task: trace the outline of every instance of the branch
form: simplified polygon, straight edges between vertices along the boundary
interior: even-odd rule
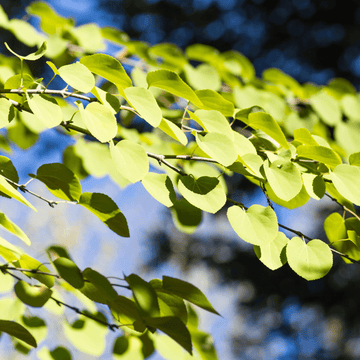
[[[326,193],[324,194],[331,199],[331,200],[335,202],[340,206],[341,206],[343,210],[348,212],[358,219],[360,222],[360,218],[359,215],[358,215],[354,212],[348,208],[344,205],[342,204],[336,199],[330,195]]]
[[[50,207],[54,208],[54,205],[56,205],[60,203],[66,203],[77,204],[77,202],[68,201],[64,200],[58,201],[49,200],[31,191],[26,188],[26,185],[20,185],[13,181],[9,179],[2,175],[5,180],[14,185],[18,187],[21,191],[26,192],[48,203]]]
[[[98,101],[96,98],[92,98],[87,96],[63,90],[59,90],[39,89],[28,89],[25,91],[29,94],[44,94],[55,95],[63,97],[63,98],[72,97],[87,101],[89,102]],[[4,94],[9,93],[13,94],[24,95],[25,93],[26,92],[20,89],[0,89],[0,94]],[[14,101],[10,101],[14,104],[15,106]],[[17,103],[20,105],[22,104]]]

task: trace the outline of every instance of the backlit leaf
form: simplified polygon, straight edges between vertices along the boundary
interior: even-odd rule
[[[359,167],[346,164],[341,164],[336,166],[334,170],[330,173],[330,177],[335,187],[341,195],[352,202],[356,205],[360,206],[360,186],[359,188],[360,180],[360,169]]]
[[[19,260],[20,267],[26,269],[33,270],[37,270],[41,272],[50,273],[49,269],[37,260],[33,258],[26,254],[22,254]],[[29,272],[25,272],[25,275],[31,278],[34,278],[45,285],[49,288],[53,287],[54,285],[54,277],[50,275],[38,274]]]
[[[37,173],[34,177],[45,184],[45,185],[52,194],[62,199],[72,201],[79,201],[82,191],[80,182],[77,176],[69,169],[64,165],[60,163],[54,163],[50,164],[45,164],[41,166],[37,169]]]
[[[65,65],[59,68],[58,71],[62,79],[68,84],[75,89],[80,91],[84,93],[87,93],[91,91],[95,85],[95,80],[93,75],[86,66],[78,62],[67,65]]]
[[[278,224],[276,215],[274,211],[271,207],[264,207],[260,205],[253,205],[246,211],[238,206],[233,206],[228,209],[227,214],[228,219],[232,227],[241,239],[254,245],[263,246],[272,242],[278,234]]]
[[[31,242],[27,235],[14,223],[3,213],[0,212],[0,226],[1,226],[11,233],[15,235],[25,242],[27,245],[31,245]]]
[[[125,88],[132,86],[132,82],[119,61],[113,57],[109,55],[103,54],[95,54],[91,55],[85,56],[80,59],[80,63],[84,65],[92,72],[100,76],[113,83],[118,87],[119,91]]]
[[[212,132],[203,136],[197,133],[196,136],[196,141],[201,150],[217,161],[221,164],[225,166],[229,166],[235,162],[238,156],[237,151],[233,142],[227,135],[217,132]]]
[[[269,161],[265,161],[264,165],[264,169],[266,176],[268,182],[274,192],[279,198],[283,200],[288,201],[295,197],[300,191],[303,185],[300,173],[294,163],[290,161],[284,161],[279,159],[269,165]]]
[[[31,204],[28,200],[27,200],[6,181],[4,177],[0,175],[0,191],[4,193],[10,197],[15,199],[21,202],[29,207],[35,211],[37,211]]]
[[[298,275],[308,280],[316,280],[325,276],[331,269],[333,262],[333,258],[332,253],[328,245],[319,239],[312,240],[307,243],[298,237],[294,237],[287,244],[286,252],[289,265]]]
[[[226,99],[214,90],[205,89],[203,90],[196,90],[195,92],[198,97],[203,104],[200,108],[207,110],[216,110],[220,112],[225,116],[233,116],[234,110],[234,104]]]
[[[158,174],[149,172],[141,182],[147,191],[158,201],[164,205],[168,207],[173,206],[176,201],[176,194],[174,190],[173,185],[169,177],[165,174]]]
[[[118,142],[116,146],[110,141],[110,153],[115,165],[122,176],[133,183],[142,180],[147,174],[149,170],[149,161],[145,149],[140,145],[132,141],[127,140],[123,140]]]
[[[197,179],[191,176],[184,176],[179,178],[178,186],[179,190],[182,195],[190,204],[203,210],[211,213],[215,213],[219,210],[225,205],[226,201],[226,195],[218,179],[213,177],[204,176]]]
[[[287,261],[286,256],[285,247],[289,241],[283,232],[278,232],[278,234],[273,241],[266,245],[258,246],[254,244],[254,250],[256,255],[262,263],[270,269],[275,270],[279,268],[284,265]]]
[[[297,153],[299,157],[307,158],[321,162],[333,168],[338,165],[342,163],[342,161],[340,157],[335,151],[330,148],[323,146],[303,145],[297,146]]]
[[[176,125],[170,121],[164,118],[163,118],[159,126],[161,130],[172,138],[180,142],[182,145],[186,145],[188,142],[188,140],[186,136],[182,130]]]
[[[155,98],[152,93],[148,90],[144,88],[138,87],[129,87],[124,90],[125,95],[127,100],[135,109],[140,115],[144,119],[151,125],[154,127],[158,127],[162,119],[162,113],[160,108],[157,103]]]
[[[26,95],[27,99],[30,108],[34,114],[46,127],[51,128],[59,125],[63,121],[63,117],[62,112],[60,107],[55,99],[45,94],[34,95],[31,99],[27,92]]]
[[[339,102],[325,91],[320,91],[310,97],[310,101],[311,105],[323,121],[329,126],[333,126],[341,122],[341,112]]]
[[[179,75],[172,71],[168,70],[158,70],[147,73],[147,82],[150,87],[156,87],[162,89],[171,93],[176,96],[178,96],[190,101],[196,106],[201,107],[202,103],[201,102],[194,91],[179,77]]]
[[[103,143],[109,141],[115,137],[117,133],[117,126],[116,119],[112,111],[108,107],[97,102],[93,102],[87,105],[84,110],[83,106],[81,102],[77,102],[78,107],[81,115],[82,120],[92,135],[98,140]]]

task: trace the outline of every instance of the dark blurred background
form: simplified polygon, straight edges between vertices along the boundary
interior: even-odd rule
[[[265,267],[257,260],[251,247],[221,231],[226,225],[224,208],[211,221],[221,223],[220,230],[206,233],[197,232],[193,235],[184,235],[174,228],[169,210],[164,210],[164,228],[153,233],[146,239],[151,255],[144,266],[147,271],[153,271],[170,263],[188,272],[201,266],[214,274],[215,286],[221,286],[225,289],[236,289],[231,296],[237,307],[231,326],[231,335],[227,340],[231,342],[233,359],[360,359],[360,313],[357,309],[360,303],[360,265],[345,265],[339,257],[334,257],[334,266],[329,275],[318,281],[307,282],[291,271],[287,265],[273,272]],[[222,51],[233,49],[243,53],[254,65],[258,77],[265,68],[276,67],[296,78],[300,83],[309,82],[324,85],[333,77],[344,77],[351,81],[358,90],[360,83],[360,2],[353,0],[344,1],[326,0],[284,0],[274,1],[254,0],[250,1],[232,0],[106,0],[68,2],[70,1],[49,1],[62,16],[74,16],[79,25],[93,21],[103,26],[110,25],[120,28],[129,34],[131,38],[154,44],[161,42],[171,42],[183,48],[194,43],[208,44]],[[229,197],[248,204],[263,195],[240,175],[227,180]],[[322,224],[327,215],[339,209],[325,201],[325,206],[316,208],[316,216],[306,218],[303,211],[299,222],[307,235],[326,240],[323,229],[314,225],[314,220]],[[23,0],[1,4],[10,17],[21,17],[25,14],[24,7],[31,2]],[[280,220],[284,224],[289,223],[292,215],[277,208]],[[307,209],[316,206],[312,201]],[[306,232],[307,227],[312,228],[311,233]],[[85,5],[86,11],[80,9]]]

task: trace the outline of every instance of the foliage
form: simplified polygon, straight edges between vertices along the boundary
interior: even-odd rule
[[[63,163],[43,164],[30,177],[42,183],[59,201],[49,200],[29,190],[27,185],[20,185],[17,171],[9,158],[0,156],[0,190],[2,196],[17,200],[36,211],[35,207],[18,191],[27,192],[47,202],[51,207],[66,202],[83,205],[120,237],[130,237],[126,216],[107,194],[82,192],[80,180],[88,176],[109,175],[121,188],[140,181],[153,198],[172,210],[175,227],[186,233],[193,233],[202,220],[202,211],[214,214],[225,208],[230,225],[241,239],[252,244],[260,261],[273,271],[287,263],[293,271],[307,280],[320,279],[331,270],[334,254],[342,256],[347,263],[360,260],[360,220],[353,205],[360,206],[360,160],[359,96],[345,79],[335,79],[323,87],[307,84],[301,85],[294,79],[276,69],[268,69],[257,79],[251,62],[235,50],[222,53],[211,47],[199,44],[187,47],[185,53],[172,44],[150,45],[131,40],[120,30],[88,24],[77,28],[72,20],[61,18],[44,2],[34,2],[27,9],[28,15],[40,18],[41,34],[24,20],[10,19],[0,10],[0,26],[13,33],[20,42],[39,49],[26,56],[20,56],[6,44],[7,49],[19,59],[20,67],[9,57],[1,56],[0,123],[6,131],[1,143],[4,152],[15,145],[24,149],[30,148],[44,131],[56,128],[74,141],[63,153]],[[104,352],[106,331],[122,329],[123,334],[116,339],[113,350],[114,359],[134,355],[144,359],[157,350],[167,358],[184,358],[188,356],[181,348],[200,359],[216,359],[216,353],[209,335],[200,331],[190,303],[218,315],[199,288],[184,281],[166,276],[147,282],[136,274],[124,275],[123,285],[111,283],[108,278],[91,268],[81,271],[64,247],[54,246],[47,249],[53,271],[4,239],[0,239],[0,255],[5,261],[0,268],[3,274],[19,280],[14,288],[16,297],[8,305],[18,308],[1,321],[1,330],[13,336],[16,349],[26,353],[46,337],[46,324],[41,318],[24,316],[25,306],[42,307],[50,300],[82,315],[72,324],[63,321],[64,333],[71,343],[80,350],[99,357]],[[292,209],[302,206],[312,198],[318,201],[326,196],[332,198],[342,208],[343,214],[333,213],[323,222],[329,244],[278,223],[273,203]],[[241,174],[262,189],[268,203],[267,207],[256,204],[249,207],[228,197],[225,175]],[[54,75],[52,79],[34,79],[26,66],[26,61],[38,61],[44,56],[52,61],[46,62]],[[58,290],[70,292],[76,297],[89,299],[91,311],[79,309],[63,302],[56,294]],[[0,224],[29,245],[31,240],[2,212]],[[70,356],[67,349],[59,347],[51,352],[44,347],[38,357]],[[122,49],[114,57],[103,53],[107,41]],[[67,84],[65,89],[48,89],[54,77],[59,77]],[[107,305],[113,317],[111,322],[91,302]],[[118,295],[115,285],[131,291],[132,297]],[[31,284],[17,276],[16,271],[39,281]],[[288,239],[279,227],[294,233],[295,237]],[[139,129],[138,123],[147,124],[145,132]],[[158,334],[158,329],[175,341]]]

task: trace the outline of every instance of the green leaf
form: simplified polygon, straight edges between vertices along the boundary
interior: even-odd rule
[[[325,182],[322,176],[320,175],[313,174],[309,173],[303,173],[302,176],[304,185],[307,193],[313,198],[317,200],[319,200],[325,195],[326,185],[325,187]]]
[[[192,234],[195,231],[202,220],[202,211],[198,207],[191,205],[185,198],[180,200],[176,201],[174,205],[171,209],[172,216],[174,223],[175,227],[180,231],[188,234]]]
[[[286,74],[282,71],[278,69],[274,68],[270,68],[265,70],[262,74],[262,78],[266,81],[273,82],[271,83],[283,85],[291,90],[297,95],[301,94],[301,85],[294,79],[290,76]]]
[[[10,262],[18,260],[22,255],[23,251],[19,248],[13,245],[6,240],[0,237],[0,254],[6,261]]]
[[[179,178],[178,188],[183,197],[192,205],[210,213],[215,213],[221,209],[225,205],[226,201],[226,195],[218,179],[214,177],[203,176],[197,179],[191,176],[184,176]]]
[[[283,132],[278,124],[271,115],[266,113],[260,112],[253,112],[248,114],[248,118],[241,116],[242,109],[238,112],[234,114],[235,118],[240,120],[244,122],[249,126],[256,130],[261,130],[264,132],[286,149],[289,149],[289,145],[285,136]]]
[[[78,290],[89,299],[93,301],[99,303],[106,304],[108,303],[108,299],[103,292],[90,282],[84,282],[84,286]]]
[[[26,244],[30,246],[31,245],[31,241],[30,240],[24,232],[14,223],[3,213],[0,212],[0,225],[4,228],[11,233],[15,235],[25,242]]]
[[[64,335],[75,348],[87,354],[100,358],[104,352],[106,347],[106,342],[105,340],[108,333],[107,327],[91,319],[85,318],[76,321],[71,325],[66,322],[63,322]],[[97,314],[102,316],[100,316],[101,320],[106,321],[106,318],[100,313]],[[94,316],[93,314],[90,315]]]
[[[234,143],[237,150],[238,156],[242,157],[246,154],[252,154],[257,155],[257,153],[256,149],[249,139],[247,138],[243,135],[235,131],[233,131],[234,139]]]
[[[262,263],[270,269],[275,270],[279,268],[284,265],[287,261],[286,255],[285,248],[289,240],[283,232],[278,232],[278,234],[273,241],[266,245],[258,246],[254,244],[254,250],[256,255]]]
[[[232,140],[226,135],[218,132],[212,132],[203,136],[196,132],[196,141],[199,148],[212,158],[217,161],[221,164],[225,166],[229,166],[234,163],[237,159],[238,154],[234,144]]]
[[[107,299],[111,301],[115,299],[118,295],[107,278],[98,272],[90,268],[86,268],[82,273],[83,276],[88,280],[101,292],[107,297]]]
[[[325,276],[330,270],[333,264],[333,257],[329,246],[319,239],[312,240],[307,243],[298,237],[294,237],[287,243],[286,253],[289,265],[295,273],[307,280],[316,280]]]
[[[110,150],[111,156],[118,170],[125,178],[133,183],[144,179],[147,174],[149,170],[149,161],[145,149],[140,145],[132,141],[127,140],[123,140],[118,142],[116,146],[114,146],[113,142],[110,142]]]
[[[326,235],[328,239],[331,244],[339,240],[343,240],[347,238],[346,227],[345,225],[345,221],[342,216],[338,213],[334,212],[327,217],[324,222],[324,228]]]
[[[267,181],[276,195],[276,196],[285,201],[289,201],[295,197],[300,191],[303,185],[300,173],[298,169],[293,162],[287,160],[285,161],[280,159],[275,161],[270,165],[267,159],[264,164],[264,169]]]
[[[204,294],[198,288],[191,284],[182,280],[167,276],[163,276],[163,280],[162,285],[163,289],[167,291],[167,293],[178,296],[179,297],[190,302],[195,305],[199,306],[199,307],[215,314],[220,315],[213,307],[208,300]]]
[[[78,62],[67,65],[65,65],[59,68],[58,71],[59,74],[62,79],[73,88],[82,92],[87,93],[91,91],[95,85],[95,80],[93,75],[86,66]]]
[[[160,310],[161,316],[175,316],[180,318],[185,325],[187,324],[187,310],[183,299],[175,295],[167,293],[167,291],[163,289],[162,285],[162,281],[158,279],[155,279],[150,281],[151,286],[155,289],[158,299]]]
[[[109,141],[115,137],[117,133],[117,126],[116,119],[112,111],[108,107],[97,102],[93,102],[87,105],[85,110],[81,102],[77,101],[76,103],[78,107],[83,121],[90,132],[96,139],[103,143]]]
[[[215,67],[211,65],[207,64],[200,64],[195,68],[189,64],[185,64],[183,69],[186,77],[187,82],[192,86],[195,90],[208,89],[215,91],[219,91],[221,86],[221,79]]]
[[[159,130],[160,128],[161,130],[172,138],[178,141],[183,145],[185,146],[188,142],[188,140],[186,136],[182,130],[176,125],[170,121],[164,118],[163,118],[159,126]]]
[[[14,55],[20,59],[25,60],[33,61],[37,60],[42,57],[45,53],[47,49],[47,43],[45,40],[38,49],[37,51],[26,56],[23,56],[19,55],[12,50],[11,49],[6,42],[4,43],[7,49]]]
[[[0,191],[4,193],[10,197],[15,199],[19,201],[29,207],[35,211],[37,211],[31,204],[30,202],[29,202],[17,191],[6,181],[4,177],[0,175]]]
[[[302,128],[294,130],[293,137],[294,135],[294,140],[299,142],[305,145],[315,146],[319,145],[311,134],[310,131],[304,128]]]
[[[281,206],[285,207],[289,209],[294,209],[302,206],[308,202],[310,198],[310,196],[307,192],[305,188],[305,186],[303,186],[298,194],[293,198],[289,201],[287,201],[283,200],[276,196],[272,189],[267,182],[266,184],[265,182],[265,188],[266,192],[270,199],[272,201]]]
[[[234,132],[231,127],[228,121],[219,111],[213,110],[197,110],[194,114],[193,120],[199,123],[199,125],[203,127],[205,131],[210,132],[220,133],[228,136],[232,140],[234,140]],[[189,111],[190,116],[193,115]]]
[[[188,63],[187,59],[180,48],[173,44],[165,43],[157,44],[153,46],[149,49],[149,53],[156,56],[161,58],[160,61],[162,67],[168,68],[172,70],[180,69],[184,67],[184,65]]]
[[[146,190],[158,201],[164,205],[170,207],[174,205],[176,201],[176,194],[174,190],[173,185],[170,178],[165,174],[158,174],[150,172],[141,181]]]
[[[0,332],[4,332],[18,339],[23,341],[31,346],[36,347],[37,347],[37,344],[35,339],[28,330],[21,325],[13,321],[1,320],[0,321]]]
[[[49,269],[42,264],[37,260],[33,258],[26,254],[22,254],[19,260],[19,263],[21,268],[37,270],[41,272],[45,272],[50,273]],[[45,285],[49,288],[53,287],[55,282],[54,281],[54,277],[50,275],[46,275],[27,272],[25,272],[25,275],[31,278],[34,278]]]
[[[51,296],[53,292],[49,288],[42,286],[38,287],[29,285],[29,284],[21,280],[17,282],[14,288],[16,294],[19,299],[24,303],[30,306],[35,307],[40,307],[44,306]]]
[[[325,90],[323,90],[311,96],[309,100],[311,105],[315,111],[325,123],[330,126],[333,126],[341,122],[342,117],[340,108],[339,101],[332,96],[328,94]]]
[[[119,99],[115,96],[106,91],[102,90],[102,89],[95,86],[91,91],[101,103],[102,104],[108,107],[112,112],[114,114],[118,113],[120,109],[120,104]]]
[[[360,206],[360,186],[359,188],[360,180],[360,167],[344,164],[340,164],[334,168],[334,170],[330,173],[330,177],[335,187],[340,194],[344,197],[352,202],[356,205]]]
[[[60,107],[55,99],[45,94],[34,95],[31,99],[26,91],[26,95],[28,102],[30,108],[34,114],[40,121],[44,125],[49,128],[57,127],[63,120],[63,115]]]
[[[14,116],[14,112],[13,107],[10,101],[4,98],[0,98],[0,128],[2,128],[8,125],[13,118]]]
[[[33,177],[44,183],[48,190],[54,195],[62,199],[72,201],[79,201],[82,191],[80,182],[77,176],[69,169],[64,165],[60,163],[54,163],[50,164],[44,164],[38,168],[36,176],[33,175]]]
[[[123,296],[119,295],[113,300],[108,302],[108,305],[115,319],[128,327],[134,328],[134,330],[141,332],[145,331],[146,327],[141,318],[137,307],[134,301],[131,300]]]
[[[303,157],[318,161],[330,166],[332,168],[342,163],[342,161],[340,157],[335,151],[330,148],[323,146],[303,145],[297,146],[297,153],[299,157]]]
[[[189,332],[187,328],[183,323],[178,317],[173,317],[167,316],[169,317],[160,317],[156,318],[152,317],[143,318],[147,325],[160,330],[166,334],[174,340],[192,355],[192,346],[191,337]]]
[[[220,112],[225,116],[233,116],[234,110],[234,104],[226,99],[215,91],[213,90],[206,89],[204,90],[196,90],[195,92],[198,97],[203,104],[200,108],[207,110],[216,110]]]
[[[201,107],[202,103],[201,102],[194,91],[174,72],[167,70],[158,70],[147,73],[147,82],[150,87],[156,87],[162,89],[171,93],[176,96],[178,96],[190,101],[196,106]]]
[[[118,87],[119,91],[121,91],[125,88],[132,86],[132,82],[119,61],[113,57],[109,55],[103,54],[95,54],[93,55],[85,56],[80,59],[80,63],[84,65],[92,72],[100,76],[113,83]]]
[[[271,243],[278,234],[278,224],[276,215],[274,211],[270,206],[266,207],[259,205],[253,205],[246,211],[238,206],[233,206],[228,209],[227,214],[228,219],[232,227],[239,236],[241,238],[245,241],[255,245],[263,246]]]
[[[148,90],[144,88],[138,87],[130,87],[124,90],[126,99],[129,103],[140,115],[144,119],[151,125],[154,127],[158,127],[162,119],[162,113],[160,107],[159,107],[153,94]]]
[[[341,99],[340,101],[343,111],[347,117],[355,121],[359,122],[360,120],[360,102],[358,98],[355,95],[351,94],[345,94]]]
[[[58,15],[49,5],[44,2],[40,1],[36,1],[31,3],[26,9],[27,13],[35,16],[40,17],[41,21],[40,22],[40,26],[43,31],[49,34],[53,34],[61,28],[62,29],[66,27],[66,26],[70,26],[74,25],[74,20],[70,18],[64,18]]]
[[[75,263],[71,260],[65,257],[59,257],[53,261],[53,263],[60,276],[71,285],[75,288],[79,289],[83,287],[84,286],[84,282],[82,274],[80,270]]]
[[[41,360],[72,360],[71,354],[70,354],[69,350],[61,346],[56,347],[54,350],[50,351],[46,346],[42,346],[41,350],[39,350],[36,354],[38,359]]]
[[[107,226],[113,231],[119,235],[123,237],[129,237],[129,231],[126,219],[122,212],[119,209],[116,204],[111,198],[104,194],[98,193],[87,193],[82,194],[79,201],[79,204],[85,207],[92,212]]]
[[[141,316],[146,316],[155,317],[159,316],[160,312],[157,295],[153,287],[147,282],[134,273],[130,275],[125,277],[125,279],[128,283],[133,293],[134,298],[136,303],[139,307]]]
[[[360,152],[356,152],[358,153],[354,153],[349,156],[349,164],[351,165],[360,167]]]

